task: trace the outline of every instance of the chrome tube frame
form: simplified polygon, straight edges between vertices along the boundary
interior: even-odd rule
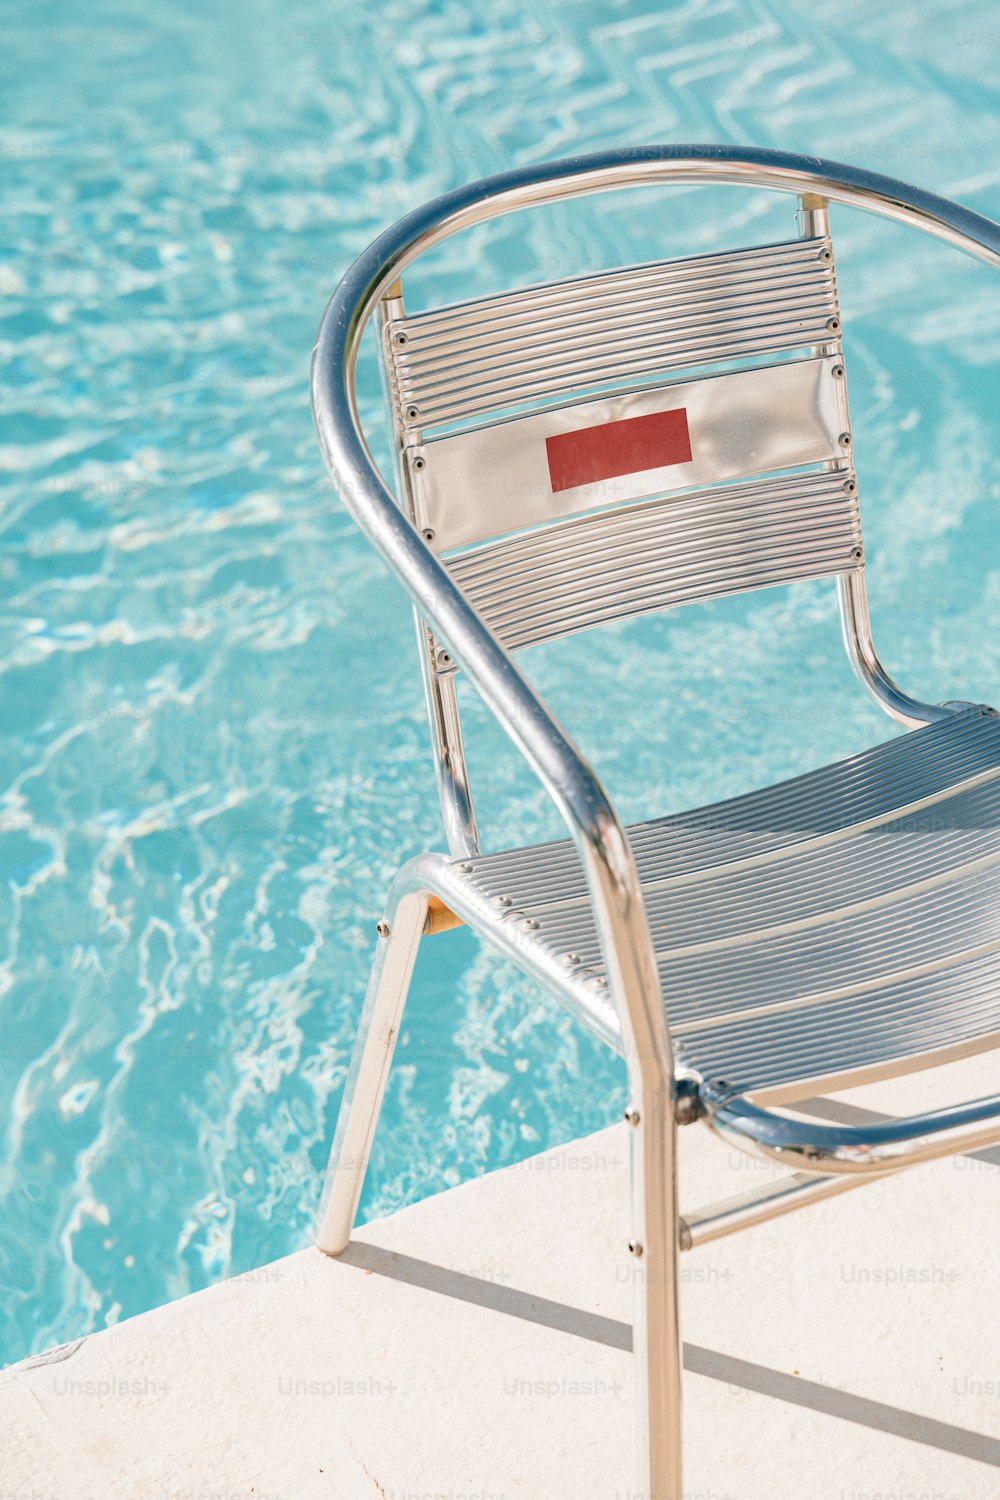
[[[454,672],[439,672],[436,658],[437,644],[425,621],[416,608],[414,612],[423,685],[431,732],[439,797],[449,847],[454,855],[473,856],[479,852],[479,839],[468,776]],[[390,388],[387,362],[380,361],[386,419],[394,435],[393,453],[396,483],[408,518],[415,523],[415,510],[409,470],[400,460],[404,437]],[[385,339],[390,321],[404,316],[404,302],[400,283],[375,306],[375,318],[380,339]]]
[[[327,1254],[338,1255],[347,1247],[353,1227],[417,952],[427,918],[428,894],[421,887],[406,887],[392,891],[383,920],[379,922],[376,952],[360,1020],[352,1062],[346,1082],[331,1153],[331,1168],[326,1175],[315,1236],[317,1245]]]
[[[761,1156],[798,1171],[805,1170],[826,1176],[873,1176],[946,1156],[966,1153],[994,1143],[1000,1136],[1000,1093],[917,1116],[880,1121],[863,1127],[822,1124],[784,1116],[754,1105],[744,1097],[725,1097],[704,1084],[699,1093],[713,1128],[727,1141],[754,1155]]]
[[[801,1171],[707,1206],[695,1213],[682,1216],[681,1249],[687,1251],[700,1248],[706,1244],[748,1229],[874,1181],[875,1177],[821,1176]]]
[[[840,574],[837,582],[843,640],[852,666],[861,683],[882,709],[897,722],[910,729],[940,720],[952,712],[970,705],[956,701],[932,706],[905,693],[886,671],[878,657],[872,633],[864,573]]]
[[[633,1176],[633,1253],[642,1254],[635,1332],[639,1428],[639,1470],[635,1488],[650,1500],[680,1500],[680,1335],[677,1316],[676,1122],[682,1103],[637,870],[619,818],[592,769],[467,601],[392,497],[370,455],[359,420],[355,387],[356,362],[365,326],[394,281],[423,252],[462,230],[506,213],[612,189],[675,184],[722,184],[806,195],[863,209],[922,230],[995,266],[1000,266],[1000,227],[938,196],[865,170],[817,159],[755,148],[674,145],[611,151],[511,171],[459,189],[409,214],[372,243],[345,275],[324,314],[314,353],[312,398],[324,458],[347,509],[405,586],[417,610],[466,675],[552,796],[570,829],[583,864],[621,1030],[629,1075]],[[857,610],[844,616],[853,658],[868,686],[890,712],[907,714],[916,700],[898,701],[886,673],[878,671]],[[926,705],[909,716],[924,722]]]

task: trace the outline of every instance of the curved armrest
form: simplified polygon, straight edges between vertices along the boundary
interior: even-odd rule
[[[660,987],[637,869],[620,820],[594,772],[397,505],[370,458],[357,421],[353,376],[364,311],[376,300],[369,287],[357,298],[353,287],[360,263],[346,277],[326,312],[314,353],[313,376],[314,410],[323,453],[346,507],[405,587],[412,601],[460,666],[556,802],[574,838],[585,869],[629,1060],[657,1080],[672,1073],[672,1057]]]
[[[719,1134],[743,1150],[769,1158],[795,1170],[832,1175],[882,1173],[944,1156],[968,1152],[1000,1140],[1000,1094],[918,1115],[854,1126],[822,1123],[776,1114],[754,1105],[742,1097],[714,1096],[711,1090],[702,1090],[701,1098],[708,1121]]]

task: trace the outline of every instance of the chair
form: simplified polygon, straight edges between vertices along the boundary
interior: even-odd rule
[[[995,1047],[1000,1041],[1000,718],[985,704],[925,704],[895,685],[873,647],[828,203],[846,204],[922,230],[1000,266],[1000,226],[924,191],[866,171],[766,150],[674,146],[612,152],[502,174],[420,208],[381,236],[346,275],[325,313],[315,351],[313,389],[320,443],[344,502],[414,601],[448,853],[422,855],[402,868],[388,897],[325,1186],[316,1243],[331,1255],[347,1246],[420,938],[463,922],[545,987],[627,1061],[634,1192],[627,1247],[644,1271],[636,1277],[637,1495],[680,1500],[681,1480],[678,1258],[683,1251],[921,1162],[1000,1141],[1000,1095],[866,1126],[820,1123],[794,1106],[820,1090],[881,1080]],[[598,779],[513,662],[518,647],[654,610],[819,576],[836,580],[847,652],[865,688],[908,733],[837,764],[709,808],[624,829]],[[798,196],[798,235],[783,243],[627,267],[407,314],[400,277],[417,256],[446,237],[507,212],[617,188],[719,183]],[[561,809],[572,838],[534,848],[481,850],[461,737],[455,681],[464,672]],[[789,1166],[790,1175],[693,1214],[677,1211],[677,1130],[698,1120],[743,1150]],[[354,386],[358,343],[374,315],[384,368],[399,504],[379,475],[361,432]]]

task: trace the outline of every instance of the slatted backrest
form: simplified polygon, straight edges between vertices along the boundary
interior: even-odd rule
[[[832,244],[824,232],[787,243],[633,267],[484,298],[407,317],[391,304],[383,325],[388,382],[407,501],[418,526],[505,644],[516,648],[608,621],[742,590],[856,570],[863,560]]]
[[[379,308],[383,364],[404,505],[427,541],[504,644],[515,649],[596,625],[682,604],[805,578],[856,574],[864,566],[833,253],[823,200],[803,196],[798,240],[728,253],[684,258],[589,275],[408,315],[397,282]],[[444,821],[453,854],[472,855],[480,848],[461,732],[454,662],[421,621],[422,658]]]

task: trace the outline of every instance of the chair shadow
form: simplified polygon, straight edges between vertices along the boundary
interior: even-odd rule
[[[685,1343],[683,1363],[688,1372],[874,1430],[1000,1468],[1000,1439],[960,1427],[698,1345]],[[452,1298],[628,1353],[632,1347],[632,1329],[630,1324],[362,1241],[353,1241],[338,1259],[352,1266],[439,1295]]]

